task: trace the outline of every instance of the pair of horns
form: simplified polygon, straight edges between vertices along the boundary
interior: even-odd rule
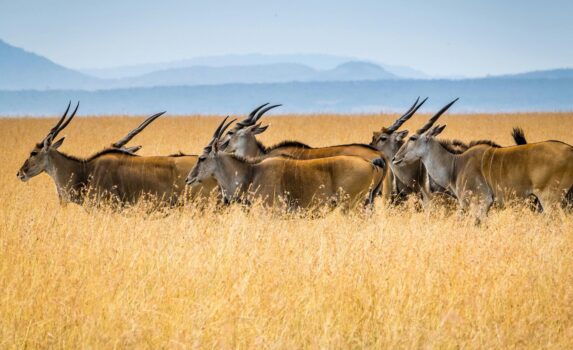
[[[50,145],[53,140],[61,131],[67,127],[70,122],[75,116],[79,107],[79,100],[74,110],[71,115],[67,119],[67,115],[70,109],[71,105],[71,101],[70,101],[64,113],[60,119],[55,126],[51,129],[47,135],[41,142],[46,145]]]
[[[428,121],[422,128],[417,130],[416,134],[420,135],[431,128],[441,115],[447,111],[459,98],[457,98],[452,101],[446,105],[433,116]]]
[[[392,133],[399,129],[407,120],[411,118],[422,105],[426,102],[428,98],[427,97],[418,104],[420,97],[417,98],[417,99],[407,112],[404,114],[398,119],[389,127],[385,130],[389,133]]]
[[[228,116],[224,118],[224,119],[219,125],[215,131],[213,135],[212,139],[208,145],[205,149],[206,152],[210,152],[212,150],[212,146],[217,144],[220,138],[230,125],[238,119],[233,119],[227,123],[227,119],[230,117]]]
[[[238,127],[246,127],[251,126],[257,123],[260,118],[268,111],[277,107],[281,106],[281,104],[273,105],[269,106],[265,108],[265,106],[269,105],[269,103],[266,103],[254,109],[249,115],[246,119],[238,123],[237,124]]]

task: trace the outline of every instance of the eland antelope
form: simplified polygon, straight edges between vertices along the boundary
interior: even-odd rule
[[[113,145],[87,158],[80,158],[58,151],[64,140],[64,137],[54,142],[59,133],[68,125],[75,116],[79,106],[79,102],[72,114],[68,117],[70,104],[63,115],[42,141],[35,145],[30,154],[18,172],[17,177],[24,182],[44,172],[54,179],[61,204],[70,202],[82,204],[89,198],[96,200],[111,200],[115,203],[122,204],[134,203],[146,197],[160,203],[174,205],[179,202],[185,190],[185,177],[197,162],[197,156],[182,155],[141,157],[133,154],[134,148],[124,148],[126,143],[159,115],[155,115]],[[188,190],[188,197],[192,198],[199,194],[205,194],[216,186],[213,180],[211,189],[208,182]]]
[[[499,148],[484,144],[474,146],[461,154],[453,154],[448,151],[434,138],[444,130],[445,126],[435,126],[423,133],[411,136],[397,153],[393,160],[394,165],[409,164],[419,161],[423,163],[429,174],[439,185],[452,191],[458,200],[460,211],[472,210],[478,224],[487,214],[494,201],[502,205],[511,198],[521,198],[526,199],[531,195],[537,197],[542,208],[547,211],[561,204],[566,194],[573,187],[573,147],[560,141],[548,141],[530,144]]]
[[[255,158],[262,159],[276,157],[285,157],[302,160],[306,160],[324,158],[338,156],[355,156],[360,157],[371,162],[378,162],[382,169],[386,172],[384,184],[380,190],[383,190],[383,195],[388,201],[391,196],[391,177],[389,176],[388,159],[384,154],[372,146],[358,143],[328,146],[315,148],[296,141],[284,141],[270,147],[267,147],[257,140],[256,136],[267,129],[269,125],[263,126],[258,122],[265,111],[281,105],[274,105],[263,109],[260,113],[256,113],[256,111],[267,104],[259,107],[252,112],[248,118],[241,122],[236,124],[234,128],[222,138],[226,141],[219,141],[219,147],[223,150],[236,156],[246,158]]]
[[[392,172],[397,178],[396,182],[400,191],[397,193],[420,193],[424,202],[428,201],[437,193],[449,195],[453,195],[452,193],[438,185],[428,174],[422,163],[418,161],[411,164],[402,164],[398,165],[391,163],[390,165]],[[408,134],[408,130],[396,131],[414,114],[409,112],[415,107],[414,112],[427,100],[425,99],[416,107],[417,100],[414,105],[408,112],[398,119],[388,128],[383,127],[380,131],[374,132],[372,140],[370,144],[385,153],[389,159],[392,159],[404,143]],[[445,149],[454,154],[459,154],[476,145],[483,144],[489,145],[493,147],[502,147],[495,142],[488,140],[476,140],[466,143],[456,139],[450,140],[439,139],[438,141]],[[457,99],[445,106],[428,121],[423,127],[416,131],[419,135],[433,126],[433,125],[443,113],[457,101]],[[526,143],[522,129],[514,128],[512,136],[517,145]]]
[[[394,188],[394,200],[397,201],[403,200],[408,194],[421,194],[423,203],[428,203],[435,192],[444,192],[444,190],[437,185],[429,178],[425,169],[421,162],[414,162],[410,164],[397,165],[392,163],[389,164],[392,173],[395,178],[393,186]],[[408,130],[397,131],[403,124],[414,115],[417,110],[426,102],[427,98],[418,104],[419,97],[407,112],[399,118],[390,126],[373,133],[373,137],[370,145],[374,147],[385,154],[388,159],[392,159],[403,144],[404,140],[408,133]],[[451,107],[458,99],[455,99],[438,111],[419,131],[423,131],[429,129],[437,119]],[[452,142],[450,150],[454,151],[456,147],[465,147],[461,142]]]

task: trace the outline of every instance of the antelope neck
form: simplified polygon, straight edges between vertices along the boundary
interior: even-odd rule
[[[79,200],[78,194],[79,195],[88,182],[89,164],[80,160],[68,156],[53,149],[48,155],[48,164],[46,171],[52,178],[56,184],[57,190],[60,195],[68,198],[76,202]]]
[[[422,156],[421,160],[433,180],[439,185],[445,188],[451,188],[451,184],[455,183],[455,171],[457,156],[449,152],[445,149],[434,139],[429,139],[429,150]]]
[[[247,162],[237,158],[229,154],[222,154],[217,157],[216,161],[217,163],[215,173],[215,177],[222,190],[225,197],[230,200],[234,196],[241,196],[251,182],[253,175],[253,165]]]

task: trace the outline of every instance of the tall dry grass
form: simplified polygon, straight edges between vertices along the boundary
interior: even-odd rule
[[[279,217],[258,208],[247,210],[234,206],[218,212],[199,212],[191,207],[175,210],[171,214],[145,216],[139,207],[120,214],[105,210],[87,210],[74,204],[60,208],[52,181],[46,174],[21,184],[14,175],[35,142],[40,141],[55,120],[51,119],[0,119],[0,347],[117,348],[318,348],[378,347],[395,348],[572,348],[573,344],[573,217],[564,214],[538,215],[521,206],[492,211],[485,227],[478,228],[439,207],[418,213],[409,207],[393,209],[378,204],[372,213],[343,215],[337,211],[313,220]],[[489,138],[510,145],[510,127],[521,124],[531,142],[556,138],[573,144],[573,114],[445,115],[448,126],[444,136],[464,139]],[[273,125],[261,139],[269,144],[289,137],[315,145],[369,141],[372,132],[396,116],[322,116],[285,116],[266,119]],[[144,145],[143,154],[165,154],[178,151],[199,152],[209,138],[219,118],[161,118],[135,141]],[[64,133],[69,136],[61,150],[77,155],[88,155],[117,139],[141,120],[130,118],[76,119]],[[427,115],[409,121],[404,127],[416,129]]]

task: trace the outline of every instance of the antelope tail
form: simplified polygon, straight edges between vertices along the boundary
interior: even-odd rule
[[[374,159],[372,162],[375,166],[384,170],[386,166],[386,160],[384,158],[380,157],[381,158]]]
[[[523,145],[527,144],[527,140],[526,140],[524,132],[522,128],[518,127],[514,127],[512,131],[512,136],[516,145]]]
[[[380,169],[384,174],[383,178],[379,182],[371,191],[369,197],[369,203],[372,205],[375,196],[381,195],[384,199],[385,197],[385,201],[389,201],[392,193],[392,189],[393,175],[389,167],[385,158],[382,157],[375,159],[371,162],[375,167]]]

